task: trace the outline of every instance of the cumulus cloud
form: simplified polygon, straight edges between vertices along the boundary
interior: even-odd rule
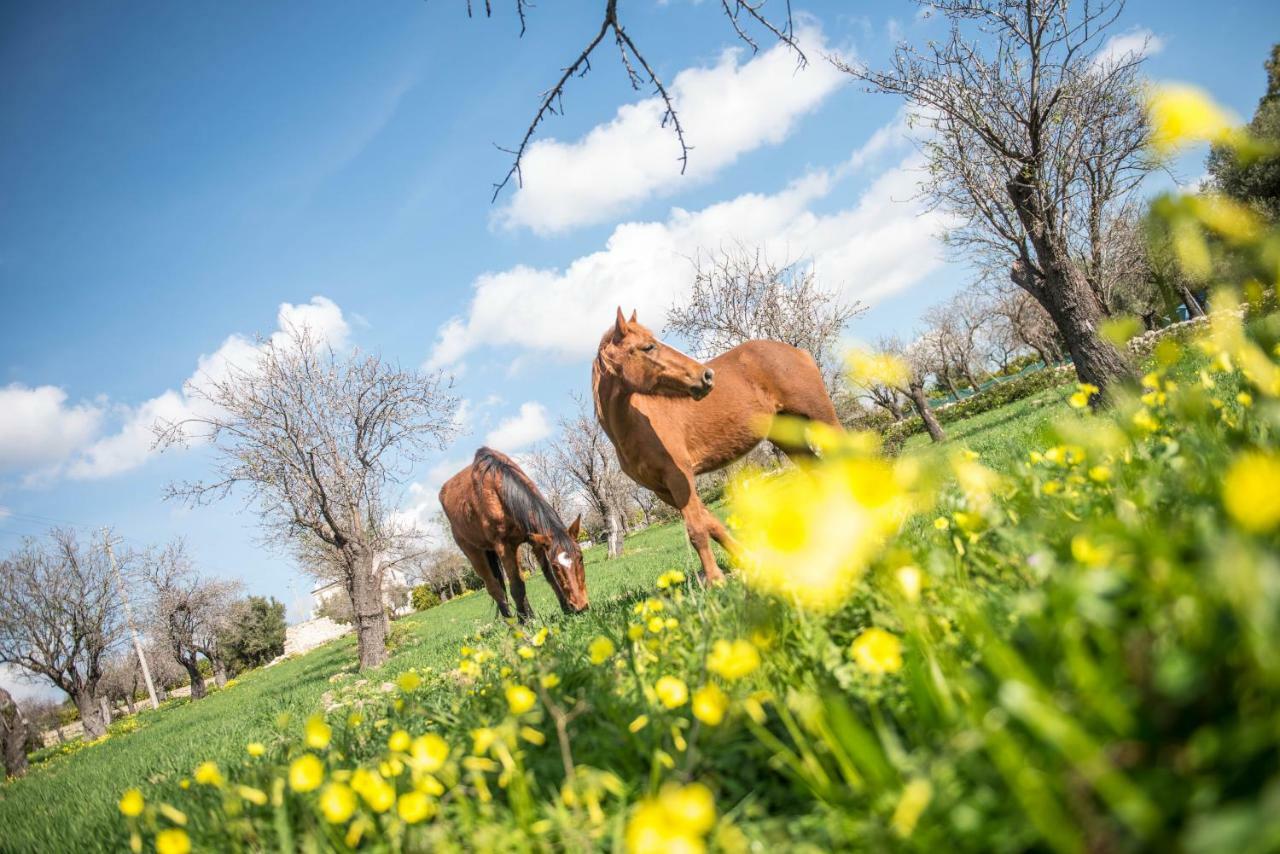
[[[212,353],[199,356],[195,371],[179,390],[168,390],[134,407],[125,408],[121,426],[115,433],[100,438],[85,448],[67,465],[66,474],[75,479],[99,479],[127,471],[144,464],[151,454],[154,437],[153,427],[158,420],[175,421],[198,415],[205,404],[188,396],[188,390],[194,386],[224,378],[233,367],[248,368],[256,362],[260,347],[253,339],[233,333]],[[327,298],[317,295],[309,303],[297,304],[284,303],[279,306],[272,340],[279,342],[293,329],[309,328],[314,334],[338,348],[345,346],[349,332],[349,326],[339,306]]]
[[[533,401],[522,404],[517,414],[504,420],[486,436],[485,443],[496,449],[509,453],[540,441],[552,433],[552,425],[548,412],[542,404]]]
[[[798,70],[795,54],[781,42],[744,62],[740,47],[724,51],[714,66],[685,69],[670,82],[670,91],[692,152],[684,176],[680,171],[678,143],[670,127],[661,126],[665,107],[657,96],[620,107],[612,121],[599,125],[577,141],[540,140],[531,146],[522,161],[523,184],[496,217],[505,227],[527,227],[540,234],[550,234],[605,220],[646,199],[667,194],[694,181],[705,180],[747,152],[785,140],[800,119],[830,96],[848,77],[820,57],[831,52],[820,30],[811,26],[798,30],[798,42],[815,61]]]
[[[0,472],[37,469],[61,462],[92,439],[98,430],[103,416],[101,406],[85,403],[67,405],[67,394],[63,389],[49,385],[34,387],[14,383],[0,389],[0,464]]]
[[[1111,65],[1121,62],[1130,62],[1136,59],[1155,55],[1164,49],[1164,40],[1148,28],[1136,27],[1126,32],[1110,37],[1103,45],[1093,60],[1096,65]]]
[[[638,310],[641,321],[660,329],[667,309],[688,290],[693,256],[735,241],[762,246],[776,258],[811,259],[822,282],[845,297],[872,302],[917,283],[941,263],[941,250],[936,238],[944,223],[941,214],[926,211],[915,199],[919,162],[914,153],[879,175],[862,192],[851,207],[825,214],[814,209],[869,161],[904,145],[900,117],[889,126],[900,129],[892,140],[877,132],[837,170],[809,174],[774,194],[746,194],[693,212],[675,208],[664,222],[630,222],[617,226],[601,250],[576,259],[563,270],[520,266],[478,277],[467,313],[441,327],[428,366],[452,365],[480,346],[511,346],[567,359],[590,357],[618,307]]]

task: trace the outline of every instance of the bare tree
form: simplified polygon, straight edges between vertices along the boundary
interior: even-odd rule
[[[559,457],[554,449],[540,448],[530,452],[525,468],[557,515],[562,519],[572,519],[580,502],[577,497],[578,485],[572,474],[560,462]]]
[[[1116,210],[1124,205],[1153,164],[1144,153],[1149,131],[1140,99],[1141,50],[1115,56],[1102,52],[1104,35],[1123,9],[1123,0],[926,0],[922,5],[945,16],[952,24],[947,37],[918,48],[900,44],[887,71],[835,62],[876,91],[904,96],[914,109],[914,120],[927,131],[921,143],[928,161],[924,195],[962,222],[947,235],[949,244],[976,262],[987,275],[1001,271],[1040,303],[1054,321],[1072,357],[1080,379],[1103,389],[1132,373],[1121,353],[1097,332],[1105,310],[1098,291],[1108,263],[1102,233]]]
[[[1003,324],[1007,324],[1007,332],[1023,345],[1034,351],[1046,366],[1052,366],[1062,361],[1063,355],[1057,328],[1048,314],[1029,294],[1019,288],[1004,285],[995,287],[989,294],[991,313]]]
[[[162,549],[147,556],[140,570],[149,594],[148,604],[154,632],[165,641],[171,654],[186,671],[191,681],[191,696],[194,701],[205,697],[204,677],[198,668],[201,655],[209,662],[217,685],[221,687],[227,680],[226,660],[221,647],[221,638],[227,629],[242,591],[239,582],[200,578],[181,540],[175,540]]]
[[[608,556],[620,556],[630,500],[630,481],[621,471],[613,445],[584,399],[574,394],[578,412],[572,417],[560,419],[560,435],[550,446],[550,451],[557,465],[571,477],[582,501],[603,520],[608,528]]]
[[[891,376],[897,371],[885,370],[877,371],[874,376],[859,376],[857,371],[851,374],[851,382],[858,387],[869,390],[878,386],[884,390],[880,394],[895,392],[910,400],[934,443],[945,441],[945,433],[928,403],[925,387],[929,376],[935,372],[936,352],[927,342],[918,341],[906,347],[897,337],[885,336],[878,340],[876,346],[877,351],[892,358],[896,366],[901,367],[902,373],[898,376]]]
[[[955,375],[961,376],[975,392],[979,387],[978,375],[989,358],[983,348],[985,343],[983,333],[990,320],[990,313],[978,294],[962,291],[950,299],[931,307],[922,318],[928,326],[927,344],[934,349],[941,378],[955,397],[959,395],[953,380]]]
[[[54,529],[47,541],[25,540],[18,550],[0,563],[0,663],[10,664],[42,677],[70,695],[78,710],[88,739],[104,736],[107,724],[99,704],[99,687],[106,658],[123,635],[122,611],[114,585],[113,574],[101,542],[82,547],[72,530]],[[120,559],[127,563],[132,556],[125,554]]]
[[[814,357],[832,394],[837,388],[840,362],[835,352],[839,339],[851,320],[866,309],[859,301],[844,302],[837,293],[819,285],[812,264],[801,262],[773,263],[762,250],[736,243],[713,254],[695,259],[694,278],[688,299],[667,311],[667,330],[683,337],[700,359],[711,358],[750,339],[778,340],[809,352]]]
[[[307,327],[289,329],[259,343],[256,364],[228,367],[225,376],[188,384],[187,395],[201,406],[198,414],[157,426],[161,447],[207,439],[219,452],[218,477],[212,481],[170,485],[169,494],[196,503],[226,496],[234,487],[244,487],[247,500],[260,507],[263,527],[283,543],[310,536],[326,544],[336,555],[354,607],[360,667],[376,667],[385,660],[386,630],[376,564],[377,556],[385,550],[388,493],[428,446],[443,447],[453,432],[456,400],[444,375],[403,368],[357,351],[340,355]]]
[[[29,735],[28,723],[23,711],[4,688],[0,685],[0,753],[5,777],[17,778],[23,776],[27,769],[27,750]]]

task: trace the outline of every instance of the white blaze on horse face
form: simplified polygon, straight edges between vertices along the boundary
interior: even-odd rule
[[[562,552],[557,555],[556,560],[560,565],[566,569],[572,568],[572,560],[566,552]]]

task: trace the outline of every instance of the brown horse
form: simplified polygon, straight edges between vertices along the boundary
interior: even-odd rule
[[[582,553],[577,541],[581,517],[566,528],[529,477],[508,456],[483,446],[476,452],[473,462],[444,483],[438,497],[450,524],[453,537],[485,585],[503,617],[511,617],[503,578],[504,570],[521,622],[533,616],[516,556],[520,545],[529,543],[546,578],[565,613],[580,613],[588,608]]]
[[[593,367],[593,391],[598,420],[613,443],[623,472],[682,513],[691,543],[697,551],[708,582],[722,578],[708,540],[713,537],[735,558],[739,548],[722,523],[706,508],[696,493],[695,475],[720,469],[750,452],[765,436],[774,415],[790,415],[838,426],[837,416],[816,363],[809,353],[781,342],[762,340],[748,341],[703,364],[657,340],[651,331],[638,323],[634,311],[629,322],[619,308],[615,324],[603,335]],[[790,456],[811,455],[807,447],[782,447]]]

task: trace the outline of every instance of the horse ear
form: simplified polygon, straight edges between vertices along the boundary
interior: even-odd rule
[[[572,524],[568,527],[567,532],[572,539],[577,540],[580,531],[581,515],[580,513]]]
[[[629,322],[634,324],[638,322],[637,319],[637,314],[635,309],[633,309]]]
[[[551,538],[543,533],[530,533],[530,540],[536,544],[544,548],[548,547],[551,543]]]
[[[628,323],[624,316],[620,306],[617,309],[614,331],[614,336],[615,340],[621,340],[628,332]]]

